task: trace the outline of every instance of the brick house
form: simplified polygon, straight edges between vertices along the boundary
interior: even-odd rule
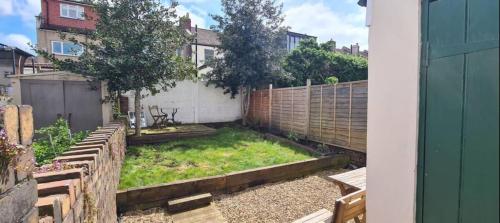
[[[89,0],[41,0],[41,14],[37,18],[37,47],[50,53],[55,55],[55,57],[59,59],[76,58],[83,52],[83,47],[75,44],[69,41],[68,38],[73,37],[80,41],[85,41],[85,35],[80,35],[87,32],[95,30],[97,16]],[[48,63],[47,59],[39,57],[36,62],[43,63]],[[62,32],[67,35],[66,41],[60,38],[59,32]]]

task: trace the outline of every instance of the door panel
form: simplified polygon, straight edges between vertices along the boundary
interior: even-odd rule
[[[462,114],[463,70],[464,55],[456,56],[437,59],[431,62],[428,74],[428,83],[427,90],[428,98],[426,128],[427,135],[425,144],[426,148],[425,160],[426,162],[426,169],[431,170],[424,173],[426,179],[424,182],[425,192],[424,197],[425,203],[423,212],[430,215],[425,222],[433,223],[450,222],[456,222],[458,217],[458,209],[460,174],[459,176],[460,163],[461,127]]]
[[[65,95],[65,113],[67,118],[71,117],[70,123],[73,131],[89,130],[93,130],[97,128],[97,126],[102,125],[102,105],[100,100],[101,98],[101,87],[97,84],[93,84],[91,87],[88,82],[76,81],[64,81]]]
[[[429,21],[428,25],[429,33],[429,41],[432,45],[436,46],[443,45],[453,45],[462,44],[465,38],[465,13],[466,0],[441,0],[433,2],[429,5]]]
[[[47,126],[51,124],[57,120],[57,114],[64,115],[64,102],[63,81],[31,80],[21,80],[21,96],[22,104],[30,105],[33,107],[34,119],[34,125],[35,129]]]
[[[419,166],[419,196],[417,205],[418,221],[424,223],[448,223],[499,222],[499,216],[499,141],[499,44],[498,23],[499,19],[498,0],[444,0],[430,1],[423,2],[423,25],[422,84],[421,112],[420,139]]]
[[[469,55],[467,63],[466,92],[465,99],[466,105],[464,108],[464,129],[462,174],[461,197],[461,222],[499,222],[498,215],[499,206],[498,201],[499,195],[498,191],[499,187],[499,91],[498,83],[499,84],[498,48],[475,53]]]
[[[468,34],[470,42],[476,42],[496,40],[497,42],[499,39],[499,21],[498,17],[499,5],[499,0],[468,0],[469,17],[469,26]],[[496,14],[496,19],[492,16]]]

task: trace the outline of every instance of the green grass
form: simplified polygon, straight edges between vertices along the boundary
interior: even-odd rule
[[[249,130],[225,127],[217,130],[217,135],[192,139],[179,140],[157,145],[135,146],[129,147],[121,172],[120,189],[165,183],[186,179],[218,175],[232,172],[308,159],[312,157],[306,151],[263,139],[259,133]]]

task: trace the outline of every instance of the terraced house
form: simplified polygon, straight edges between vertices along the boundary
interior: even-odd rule
[[[77,58],[83,51],[82,46],[76,45],[69,41],[61,39],[59,32],[62,32],[68,35],[67,38],[73,37],[80,41],[84,41],[86,37],[83,34],[87,32],[95,30],[97,16],[92,7],[91,1],[85,0],[41,0],[41,13],[37,18],[37,44],[38,48],[45,50],[50,53],[54,54],[58,59]],[[39,57],[37,62],[48,63],[47,58]]]

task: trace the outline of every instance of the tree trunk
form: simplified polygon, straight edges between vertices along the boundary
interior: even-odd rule
[[[245,127],[247,125],[248,121],[248,116],[250,103],[251,89],[251,88],[247,86],[248,87],[242,87],[240,92],[242,97],[241,108],[242,106],[242,123]]]
[[[141,91],[142,90],[138,89],[136,90],[135,91],[134,106],[135,106],[134,110],[135,114],[135,136],[141,136],[141,96]]]
[[[118,116],[123,115],[121,112],[122,109],[121,108],[122,104],[121,106],[121,96],[122,96],[120,91],[117,91],[117,96],[115,100],[115,102],[117,106],[116,106],[117,108],[117,112]]]

